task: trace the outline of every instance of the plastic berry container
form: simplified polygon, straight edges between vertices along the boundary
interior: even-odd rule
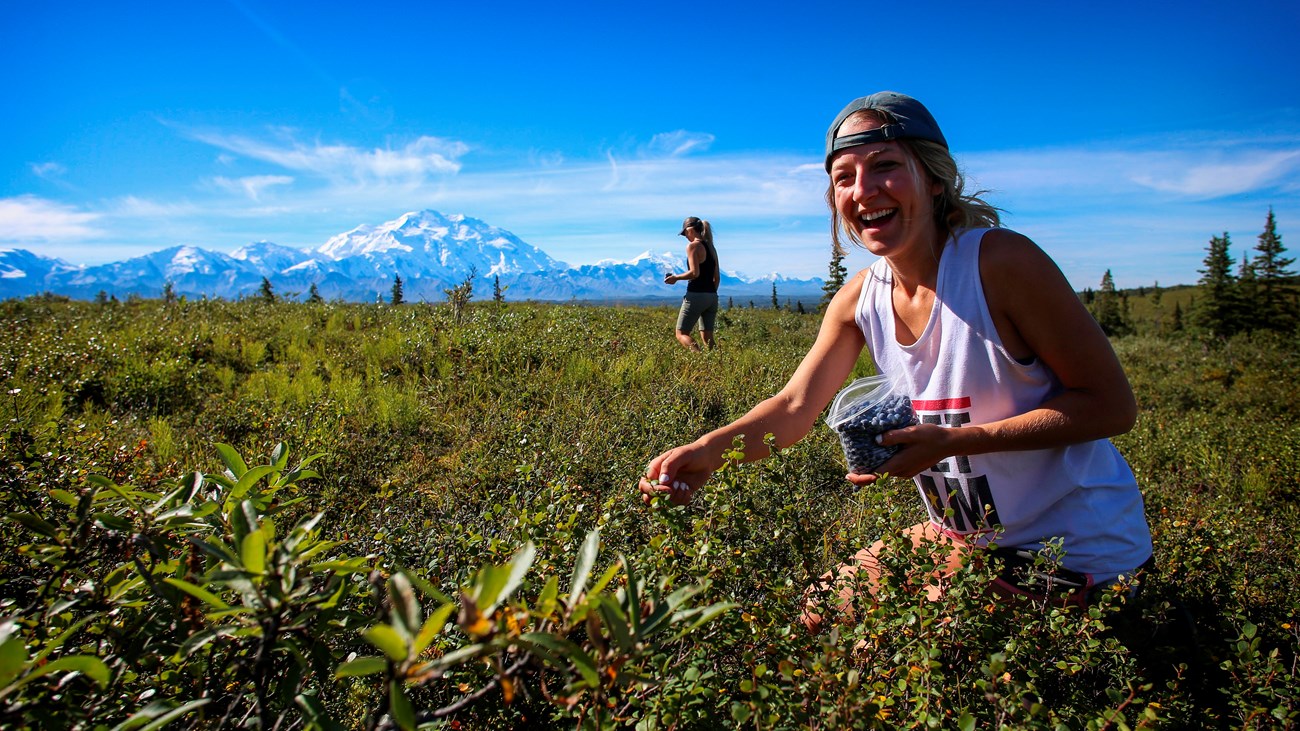
[[[855,474],[871,474],[901,448],[897,445],[883,446],[876,443],[875,437],[884,432],[917,424],[910,397],[898,390],[885,375],[876,375],[855,380],[837,394],[826,417],[826,424],[839,435],[849,472]]]

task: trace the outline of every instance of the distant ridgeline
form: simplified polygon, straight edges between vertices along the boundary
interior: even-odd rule
[[[159,298],[166,288],[176,296],[234,299],[257,295],[266,280],[279,298],[306,299],[313,287],[323,299],[365,302],[389,299],[396,277],[400,277],[405,302],[444,302],[447,290],[461,284],[472,275],[475,297],[490,297],[500,288],[510,300],[629,302],[673,301],[681,297],[682,288],[663,284],[664,273],[687,268],[681,255],[644,253],[629,261],[571,267],[507,231],[473,218],[428,210],[406,214],[380,225],[364,225],[333,237],[315,251],[296,249],[265,241],[253,243],[227,255],[192,246],[178,246],[120,262],[84,267],[18,249],[0,252],[0,299],[47,293],[88,300],[101,296]],[[742,306],[752,301],[770,307],[774,285],[783,305],[788,298],[814,304],[822,295],[822,279],[790,279],[777,275],[752,279],[723,272],[721,292]]]

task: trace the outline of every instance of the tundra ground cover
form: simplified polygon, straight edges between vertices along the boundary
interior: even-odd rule
[[[752,728],[1287,728],[1297,723],[1300,552],[1292,534],[1300,512],[1300,390],[1295,336],[1241,336],[1226,342],[1129,336],[1115,342],[1143,407],[1136,429],[1117,440],[1144,487],[1161,569],[1136,602],[1108,601],[1084,613],[1034,605],[995,612],[981,590],[991,568],[972,565],[950,581],[943,602],[929,603],[901,565],[936,560],[899,551],[899,571],[880,596],[831,633],[810,637],[796,623],[805,587],[866,543],[923,519],[912,485],[896,481],[855,493],[847,489],[838,438],[824,426],[768,461],[725,468],[690,508],[642,507],[633,483],[650,456],[740,414],[783,384],[816,333],[816,317],[772,310],[727,309],[719,322],[720,351],[690,354],[673,344],[670,309],[476,302],[455,317],[448,307],[196,301],[93,304],[36,298],[0,303],[0,405],[7,421],[0,460],[6,528],[0,535],[0,725],[115,728],[177,727]],[[873,372],[864,358],[854,377]]]

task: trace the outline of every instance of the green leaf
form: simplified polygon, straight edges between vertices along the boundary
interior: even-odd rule
[[[336,670],[334,676],[335,678],[356,677],[370,675],[383,672],[387,669],[388,662],[385,658],[376,656],[367,656],[348,661],[340,665]]]
[[[414,731],[416,722],[415,713],[411,701],[406,695],[401,683],[395,680],[389,683],[390,709],[393,718],[403,731]]]
[[[253,487],[267,475],[274,471],[273,467],[267,465],[263,465],[248,470],[240,477],[231,492],[230,499],[241,499],[251,491]]]
[[[109,513],[94,513],[92,517],[96,525],[103,528],[123,532],[130,532],[134,525],[125,517]]]
[[[11,513],[6,517],[13,521],[19,523],[34,532],[49,538],[56,538],[58,534],[57,530],[53,525],[39,517],[28,513]]]
[[[287,466],[288,460],[288,450],[285,442],[279,442],[274,448],[272,452],[271,459],[273,466],[276,471],[281,471]]]
[[[618,602],[612,597],[604,596],[592,598],[599,602],[598,610],[605,620],[605,624],[609,629],[620,649],[626,652],[632,650],[637,632],[636,627],[630,626],[629,619]]]
[[[490,611],[482,611],[482,608],[495,606],[497,598],[508,581],[510,576],[510,567],[488,565],[482,567],[477,574],[471,594],[484,615],[489,615]]]
[[[368,571],[370,559],[366,557],[352,557],[350,558],[320,562],[309,565],[309,570],[314,573],[327,572],[343,575],[361,573]]]
[[[95,619],[95,614],[85,616],[68,626],[56,637],[44,643],[43,645],[33,658],[33,662],[39,663],[56,650],[64,645],[65,642],[93,619]]]
[[[248,572],[259,575],[264,573],[266,565],[267,546],[265,533],[261,530],[255,530],[248,533],[241,542],[240,551],[240,557],[243,566]]]
[[[87,655],[73,655],[59,658],[41,666],[20,681],[20,685],[25,685],[41,677],[55,673],[64,671],[81,673],[93,680],[102,688],[108,684],[111,674],[106,664],[98,657]]]
[[[245,462],[235,449],[229,445],[222,443],[215,444],[215,446],[222,461],[233,476],[235,480],[238,480],[247,472],[248,468]]]
[[[22,672],[29,659],[29,655],[24,640],[20,637],[8,637],[0,646],[0,688],[7,685]]]
[[[580,647],[571,641],[542,632],[524,633],[519,637],[520,641],[526,644],[540,646],[549,650],[571,661],[589,687],[595,688],[600,686],[599,673],[594,660]]]
[[[216,595],[201,587],[185,580],[171,577],[164,578],[164,582],[171,585],[209,605],[221,609],[229,609],[230,605],[225,602]]]
[[[427,580],[414,571],[399,565],[395,569],[406,576],[413,586],[426,596],[431,598],[440,603],[452,603],[453,600]]]
[[[165,727],[176,719],[197,709],[209,703],[211,699],[204,699],[189,702],[177,707],[172,707],[169,703],[162,701],[156,701],[133,714],[120,724],[114,727],[112,731],[156,731]]]
[[[419,633],[422,622],[422,610],[409,580],[403,573],[395,572],[388,581],[388,592],[395,628],[404,636],[405,640],[409,640]]]
[[[49,495],[53,498],[71,507],[76,508],[79,504],[79,498],[66,490],[56,488],[49,491]]]
[[[570,583],[568,596],[570,604],[577,602],[589,578],[599,547],[599,528],[593,528],[587,535],[577,557]]]
[[[536,613],[542,617],[548,617],[555,611],[557,602],[558,590],[558,579],[555,575],[551,575],[547,579],[537,600]]]
[[[671,623],[666,621],[671,618],[676,610],[694,596],[706,588],[707,582],[699,584],[686,586],[674,591],[664,600],[656,604],[654,611],[642,623],[642,638],[648,637]]]
[[[599,594],[610,583],[617,574],[622,565],[618,561],[611,565],[597,582],[593,585],[589,591],[590,594]]]
[[[509,571],[507,578],[499,593],[485,609],[483,614],[491,614],[498,605],[508,600],[519,587],[535,559],[536,551],[535,543],[528,541],[515,554],[505,568]]]
[[[625,567],[627,581],[625,587],[626,594],[625,601],[626,610],[631,632],[635,636],[639,636],[641,630],[640,605],[640,585],[634,571],[634,567],[626,556],[620,554],[620,559]]]
[[[973,715],[967,710],[963,710],[958,720],[958,728],[962,731],[974,731],[976,725],[976,721]]]
[[[485,654],[485,649],[487,645],[480,643],[476,643],[459,648],[436,659],[435,665],[445,668],[449,668],[476,657]]]
[[[414,642],[413,655],[418,655],[424,651],[447,623],[454,608],[454,604],[446,603],[435,610],[425,622]]]
[[[680,614],[672,622],[684,621],[695,618],[691,624],[674,635],[671,641],[676,641],[714,618],[723,612],[739,607],[741,605],[731,602],[720,602],[708,607],[689,610]]]
[[[390,625],[381,623],[370,627],[362,633],[364,638],[381,651],[392,661],[399,662],[406,660],[410,656],[408,644],[398,631]]]
[[[87,477],[87,482],[103,489],[107,489],[113,492],[123,499],[130,507],[134,511],[138,513],[145,511],[143,509],[130,493],[111,480],[101,475],[92,474]]]
[[[235,632],[235,627],[221,627],[219,628],[202,630],[188,637],[175,654],[179,658],[189,658],[192,654],[219,637],[233,636]]]
[[[239,563],[238,557],[224,543],[220,543],[197,537],[190,536],[189,539],[190,543],[205,553],[219,561],[233,566]]]

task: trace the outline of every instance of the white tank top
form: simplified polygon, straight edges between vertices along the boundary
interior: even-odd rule
[[[996,540],[1000,546],[1039,549],[1050,539],[1062,539],[1065,568],[1092,575],[1098,583],[1129,574],[1151,556],[1152,545],[1141,496],[1131,469],[1110,441],[1104,439],[1050,449],[995,453],[949,458],[914,478],[932,523],[971,542],[992,540],[995,526],[1003,532]],[[892,300],[892,272],[883,258],[867,269],[855,318],[878,370],[908,392],[920,421],[949,427],[992,422],[1032,410],[1062,390],[1057,377],[1038,359],[1021,364],[1005,350],[989,312],[979,274],[980,243],[987,228],[960,231],[946,243],[940,259],[934,305],[929,321],[914,345],[900,345],[896,339]]]

